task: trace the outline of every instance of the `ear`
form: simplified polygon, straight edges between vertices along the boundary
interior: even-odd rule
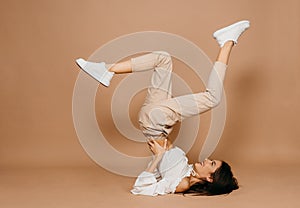
[[[207,178],[206,176],[206,180],[211,183],[213,182],[213,180],[212,176],[208,176]]]

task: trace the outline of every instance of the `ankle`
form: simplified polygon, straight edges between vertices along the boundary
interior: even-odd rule
[[[234,41],[230,40],[226,42],[225,42],[222,48],[229,47],[233,47],[234,45]]]
[[[114,72],[113,69],[113,64],[105,64],[106,69],[110,72]]]

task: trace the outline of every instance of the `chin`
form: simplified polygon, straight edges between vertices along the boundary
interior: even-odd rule
[[[194,165],[196,170],[201,168],[201,166],[202,168],[201,163],[197,162],[198,163],[194,163],[196,164]]]

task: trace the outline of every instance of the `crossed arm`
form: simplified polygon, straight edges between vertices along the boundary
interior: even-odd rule
[[[172,146],[171,142],[166,139],[162,140],[148,140],[148,144],[149,148],[154,155],[154,158],[151,164],[145,171],[153,173],[157,167],[158,163],[160,162],[164,154],[168,149],[172,148]]]
[[[161,160],[165,152],[173,147],[171,143],[171,142],[166,139],[164,140],[150,140],[147,142],[151,151],[154,155],[154,159],[152,161],[150,165],[145,171],[147,172],[154,173],[156,168],[157,168],[158,164]],[[188,178],[184,178],[178,185],[176,188],[175,192],[178,193],[186,191],[190,187],[190,183]]]

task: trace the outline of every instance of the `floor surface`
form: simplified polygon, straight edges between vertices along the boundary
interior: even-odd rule
[[[71,168],[43,168],[23,169],[19,168],[9,169],[0,169],[0,208],[47,208],[51,207],[60,208],[92,208],[96,207],[151,208],[158,207],[171,208],[187,207],[191,208],[196,207],[206,207],[213,208],[215,207],[246,208],[270,207],[275,208],[296,208],[300,207],[299,195],[300,191],[300,167],[296,165],[270,166],[272,165],[256,165],[235,167],[235,174],[241,185],[240,189],[227,196],[201,197],[185,197],[181,195],[171,195],[155,197],[141,196],[133,196],[129,191],[135,179],[114,175],[95,165],[94,167]]]

